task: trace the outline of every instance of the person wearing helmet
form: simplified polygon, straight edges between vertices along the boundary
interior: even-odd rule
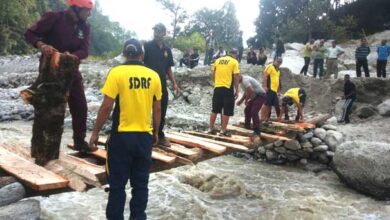
[[[306,100],[306,93],[304,89],[302,88],[291,88],[283,95],[282,102],[281,112],[278,118],[279,121],[284,113],[285,116],[285,120],[289,120],[288,110],[288,106],[293,106],[291,105],[295,104],[297,108],[297,114],[295,120],[296,121],[303,121],[304,118],[303,113],[303,108],[305,104]]]
[[[94,6],[93,0],[68,0],[66,4],[70,7],[66,10],[60,11],[51,11],[43,15],[41,19],[26,31],[25,36],[27,42],[33,46],[41,50],[40,67],[45,56],[50,56],[56,51],[74,56],[81,60],[87,58],[88,54],[90,39],[90,29],[86,22]],[[73,136],[75,149],[82,151],[89,151],[88,143],[84,140],[86,136],[87,104],[82,81],[82,76],[79,70],[73,73],[73,80],[69,92],[68,103],[72,118]],[[39,85],[32,85],[32,89]]]

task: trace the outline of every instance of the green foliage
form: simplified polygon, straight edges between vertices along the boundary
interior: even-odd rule
[[[206,43],[205,39],[204,39],[200,33],[196,32],[193,32],[189,37],[187,36],[179,36],[176,40],[174,44],[174,47],[177,48],[182,51],[192,48],[196,48],[200,51],[204,51]]]

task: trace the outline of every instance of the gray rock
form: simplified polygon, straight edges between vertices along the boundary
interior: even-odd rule
[[[274,160],[278,159],[278,155],[275,151],[267,150],[266,152],[266,156],[267,160],[271,161]]]
[[[3,206],[8,205],[12,203],[16,202],[24,198],[25,194],[25,190],[23,186],[19,182],[15,182],[15,183],[10,184],[0,188],[0,207]]]
[[[326,124],[322,126],[323,129],[328,130],[332,130],[337,131],[337,126],[329,124]]]
[[[275,148],[276,147],[281,147],[282,145],[283,147],[284,141],[279,140],[275,142],[274,143]]]
[[[291,141],[286,141],[284,145],[285,148],[292,150],[297,150],[301,149],[301,147],[300,143],[296,140],[289,140]]]
[[[287,160],[294,162],[300,159],[302,159],[298,156],[293,154],[286,154]]]
[[[315,134],[311,131],[303,135],[302,136],[303,141],[304,140],[308,140],[312,138],[314,135]]]
[[[322,143],[321,139],[314,137],[311,139],[311,143],[312,143],[314,147],[316,147],[322,144]]]
[[[305,142],[301,144],[303,149],[308,148],[313,148],[313,146],[311,142],[307,141],[308,142]]]
[[[387,100],[379,105],[377,107],[379,111],[379,114],[385,117],[389,117],[390,115],[390,99]]]
[[[274,144],[272,143],[268,144],[263,147],[268,150],[270,150],[274,148]]]
[[[35,220],[39,219],[41,211],[40,206],[40,202],[36,200],[30,199],[29,200],[25,200],[14,203],[7,206],[1,207],[0,212],[0,219],[21,220]]]
[[[330,151],[326,151],[326,155],[329,157],[334,157],[335,153],[335,152]]]
[[[310,153],[314,152],[313,148],[303,148],[303,151],[309,153]]]
[[[294,153],[301,158],[309,158],[310,157],[310,153],[306,151],[302,150],[299,150]]]
[[[315,147],[313,150],[317,152],[324,152],[328,150],[328,146],[326,145],[322,145]]]
[[[308,160],[304,158],[302,158],[302,160],[301,158],[299,162],[301,163],[299,164],[306,165],[308,164]]]
[[[390,164],[389,160],[390,156],[390,144],[386,143],[359,141],[350,141],[344,143],[338,147],[333,158],[332,167],[341,180],[342,180],[349,186],[362,193],[372,196],[378,199],[386,199],[390,198]]]
[[[286,153],[286,148],[282,147],[275,147],[274,150],[279,153],[283,154]]]
[[[327,153],[321,153],[318,157],[318,161],[323,164],[328,164],[330,161],[326,154]]]
[[[324,140],[326,136],[326,132],[327,133],[325,129],[321,128],[316,128],[314,131],[314,135],[322,140]]]
[[[325,142],[328,146],[331,151],[335,151],[336,147],[342,143],[343,141],[343,137],[342,133],[336,131],[328,130],[325,138]]]
[[[368,118],[377,114],[377,110],[374,106],[370,105],[366,105],[362,106],[358,108],[357,107],[356,114],[359,118],[364,119]]]
[[[257,149],[257,152],[261,154],[265,154],[266,152],[266,151],[265,147],[261,146]]]

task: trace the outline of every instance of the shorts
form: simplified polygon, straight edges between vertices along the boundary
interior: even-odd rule
[[[234,90],[223,87],[218,87],[214,89],[214,92],[212,100],[212,112],[217,114],[222,112],[223,109],[223,115],[228,116],[233,116],[234,114],[234,106],[235,102],[234,95]]]
[[[266,96],[266,100],[265,105],[270,106],[274,106],[278,105],[279,101],[278,103],[278,97],[276,92],[269,90],[268,92],[267,90]]]

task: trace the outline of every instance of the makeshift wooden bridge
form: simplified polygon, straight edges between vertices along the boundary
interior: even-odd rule
[[[106,177],[105,162],[107,158],[107,152],[103,147],[95,151],[82,156],[77,153],[69,154],[61,153],[59,159],[49,162],[44,168],[34,164],[34,159],[30,157],[30,149],[25,146],[10,145],[4,144],[0,146],[0,169],[14,176],[31,189],[38,191],[44,191],[68,188],[78,191],[85,191],[89,186],[96,187],[100,187],[106,184]],[[169,147],[158,146],[153,148],[152,155],[153,163],[152,168],[152,172],[156,172],[184,165],[194,165],[199,162],[205,160],[218,156],[235,152],[249,152],[254,143],[251,137],[253,132],[238,126],[230,126],[227,128],[235,134],[231,137],[227,137],[195,131],[173,132],[166,132],[166,138],[173,144]],[[265,142],[271,142],[279,140],[291,140],[292,134],[296,134],[315,127],[316,121],[312,121],[315,123],[295,123],[291,124],[276,122],[271,122],[264,126],[265,130],[273,128],[274,134],[261,132],[261,140]],[[105,145],[108,139],[103,137],[99,139],[100,145]],[[68,145],[69,149],[74,146]],[[326,118],[322,115],[322,119]]]

